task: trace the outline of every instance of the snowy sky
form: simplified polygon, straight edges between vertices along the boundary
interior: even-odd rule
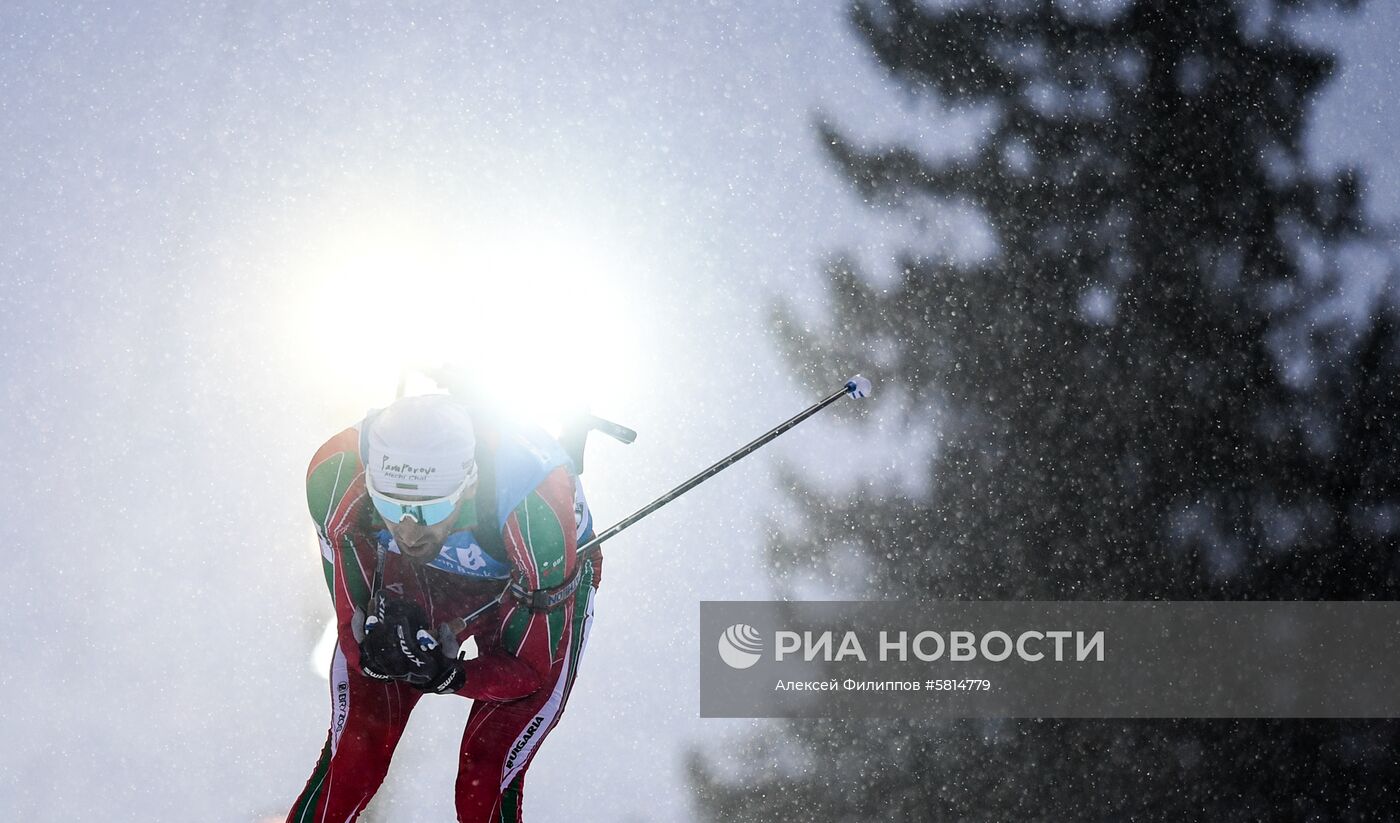
[[[463,250],[477,262],[518,254],[556,275],[548,295],[506,328],[548,321],[561,353],[550,375],[642,434],[635,447],[596,443],[585,480],[598,521],[607,525],[814,399],[788,377],[761,328],[768,301],[780,291],[817,301],[818,262],[835,248],[855,248],[878,265],[884,244],[904,237],[861,212],[822,160],[809,124],[820,108],[860,137],[897,136],[908,116],[928,113],[887,87],[846,29],[839,3],[402,4],[392,13],[375,4],[177,3],[57,5],[13,0],[0,7],[0,355],[3,512],[16,538],[1,592],[20,621],[2,635],[0,803],[23,820],[248,820],[285,811],[313,766],[328,722],[324,681],[306,662],[329,611],[301,494],[305,462],[322,439],[393,396],[396,347],[480,328],[463,296],[438,294],[395,268],[430,267]],[[534,820],[560,819],[582,805],[592,821],[687,820],[679,755],[687,741],[724,739],[756,724],[698,719],[697,601],[764,598],[770,591],[757,560],[761,518],[774,505],[768,464],[782,454],[822,471],[900,469],[893,449],[854,455],[828,446],[855,442],[815,422],[676,503],[610,545],[595,630],[568,713],[532,765],[526,804]],[[1391,37],[1400,24],[1396,4],[1373,2],[1361,16],[1310,21],[1309,36],[1342,46],[1342,73],[1320,102],[1310,145],[1323,163],[1361,162],[1369,172],[1372,213],[1389,222],[1400,216],[1400,165],[1390,145],[1400,128]],[[450,819],[454,751],[468,702],[433,699],[420,704],[385,791],[392,819]],[[952,146],[967,139],[967,125],[947,120],[923,136]],[[579,312],[562,323],[544,304],[562,300]]]

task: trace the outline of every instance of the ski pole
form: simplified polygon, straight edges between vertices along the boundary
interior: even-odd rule
[[[872,388],[869,380],[860,375],[854,375],[838,390],[758,437],[734,452],[713,464],[593,538],[577,549],[577,556],[580,561],[601,544],[755,451],[846,395],[859,399],[869,396]],[[509,596],[510,588],[509,582],[498,596],[463,618],[455,619],[447,625],[455,632],[467,626],[478,617],[503,602]]]
[[[606,540],[613,537],[773,440],[784,433],[846,395],[859,399],[870,395],[872,383],[861,375],[855,375],[840,389],[761,435],[749,443],[713,464],[587,542],[577,550],[578,557],[582,558]]]

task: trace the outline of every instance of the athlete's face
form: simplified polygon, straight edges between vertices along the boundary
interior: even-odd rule
[[[408,517],[399,523],[391,523],[381,517],[402,554],[416,563],[427,563],[436,557],[441,550],[444,542],[453,531],[463,508],[475,495],[477,485],[473,484],[463,494],[449,516],[437,524],[425,526]],[[414,498],[404,498],[406,503]]]

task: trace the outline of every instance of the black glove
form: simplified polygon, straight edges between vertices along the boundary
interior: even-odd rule
[[[460,686],[460,664],[444,655],[431,632],[426,613],[414,602],[388,597],[381,590],[370,599],[370,612],[365,619],[364,638],[360,645],[361,669],[367,677],[381,681],[402,680],[415,687],[427,691],[451,691]]]
[[[412,678],[408,679],[409,684],[421,691],[440,694],[454,693],[465,683],[465,674],[459,660],[443,657],[441,673],[431,681],[417,684]]]

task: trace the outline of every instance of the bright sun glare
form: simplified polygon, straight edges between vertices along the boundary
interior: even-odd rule
[[[387,403],[401,377],[407,374],[409,394],[429,387],[421,372],[446,363],[466,364],[490,386],[496,402],[544,421],[570,407],[597,404],[599,383],[605,380],[610,394],[627,392],[634,347],[628,336],[631,309],[619,285],[620,256],[592,233],[574,224],[494,225],[449,233],[438,227],[426,229],[381,218],[368,225],[346,229],[317,249],[311,280],[313,288],[310,356],[335,366],[336,379],[353,385],[351,392]]]

